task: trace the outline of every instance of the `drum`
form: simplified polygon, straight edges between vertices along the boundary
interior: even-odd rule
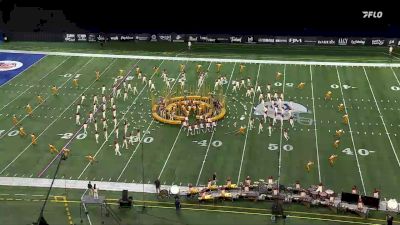
[[[180,190],[178,186],[176,185],[172,185],[174,186],[171,186],[170,190],[171,194],[177,195],[178,193],[179,195]]]
[[[320,192],[319,195],[322,201],[323,200],[327,198],[327,193],[325,192]]]
[[[397,210],[399,206],[396,200],[394,199],[390,199],[387,203],[387,205],[388,209],[393,210]]]

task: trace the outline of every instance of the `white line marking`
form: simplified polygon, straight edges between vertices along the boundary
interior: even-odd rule
[[[316,116],[315,102],[314,98],[313,83],[313,77],[312,68],[310,65],[311,86],[312,94],[313,111],[314,119],[314,124],[315,138],[315,142],[317,154],[318,173],[319,177],[319,181],[321,184],[321,176],[320,167],[319,152],[318,141],[317,128],[316,121],[317,123]]]
[[[213,130],[212,134],[209,140],[209,144],[206,151],[202,164],[198,177],[196,184],[197,187],[199,180],[201,176],[204,165],[207,158],[208,153],[214,134],[215,131]],[[226,94],[229,90],[229,85],[233,76],[234,70],[235,72],[236,63],[235,63],[232,70],[229,80],[228,84],[225,91],[224,96],[226,96]]]
[[[395,149],[393,145],[392,141],[389,134],[384,120],[380,110],[379,106],[377,102],[372,88],[367,73],[365,69],[365,67],[363,67],[364,73],[366,78],[369,85],[370,90],[375,101],[376,106],[379,113],[379,117],[381,118],[382,122],[383,125],[389,141],[393,152],[395,156],[399,166],[400,168],[400,162]]]
[[[281,171],[282,163],[282,141],[283,127],[283,123],[281,123],[280,134],[279,154],[278,163],[278,177],[277,181],[278,187],[279,187]],[[284,90],[285,86],[286,76],[286,64],[284,65],[283,80],[282,89],[282,93],[285,94]]]
[[[397,81],[400,86],[400,82],[398,78],[396,73],[395,72],[391,66],[391,69],[393,73],[393,74]],[[396,100],[395,101],[396,103]]]
[[[180,128],[178,133],[172,146],[165,162],[164,163],[164,164],[158,177],[159,180],[163,172],[168,161],[173,150],[177,141],[182,130],[182,125],[181,128]]]
[[[351,138],[353,147],[353,149],[357,164],[359,173],[363,188],[364,194],[368,193],[366,191],[366,190],[360,166],[354,140],[353,135],[353,134],[350,123],[350,118],[348,124]],[[347,106],[346,108],[346,103],[343,92],[342,87],[342,86],[339,73],[337,66],[336,67],[336,68],[339,84],[340,89],[342,97],[345,110],[345,112],[348,116]]]
[[[251,105],[250,110],[248,122],[246,129],[246,134],[243,149],[241,160],[238,176],[237,183],[239,183],[240,179],[241,172],[244,158],[244,153],[245,155],[247,141],[249,129],[249,125],[253,109],[253,106],[255,98],[255,94],[253,95],[252,106]],[[259,66],[258,71],[256,79],[255,88],[258,84],[258,81],[261,65],[260,63]]]
[[[215,58],[179,57],[155,56],[130,55],[108,54],[98,54],[84,53],[62,52],[55,52],[33,51],[13,50],[1,49],[0,52],[22,53],[55,55],[68,56],[89,57],[106,58],[131,59],[154,60],[186,61],[190,61],[192,62],[196,61],[207,62],[224,62],[258,64],[278,64],[285,65],[283,64],[304,65],[309,65],[332,66],[358,66],[381,67],[400,67],[400,63],[362,63],[340,62],[333,62],[303,61],[291,61],[269,60],[259,60],[243,59]]]

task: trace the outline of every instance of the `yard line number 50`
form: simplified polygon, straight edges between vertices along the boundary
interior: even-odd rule
[[[267,148],[269,149],[267,150],[275,151],[279,149],[279,145],[277,144],[270,143]],[[291,151],[293,150],[293,146],[289,144],[285,144],[287,145],[283,145],[282,148],[283,150],[287,151]]]

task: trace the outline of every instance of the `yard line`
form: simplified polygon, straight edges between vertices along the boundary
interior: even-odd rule
[[[393,67],[390,67],[393,73],[393,74],[397,81],[400,86],[400,82],[397,76],[397,75],[393,69]]]
[[[16,78],[23,73],[38,63],[43,59],[47,57],[47,55],[44,56],[34,63],[26,68],[11,79],[1,85],[0,84],[0,88],[2,87],[11,81]]]
[[[122,120],[123,120],[130,110],[132,106],[136,103],[136,101],[146,88],[147,84],[145,84],[141,90],[135,98],[131,105],[127,108],[126,112],[123,116],[121,120],[116,124],[119,125]],[[94,156],[95,158],[101,150],[103,148],[107,141],[104,141],[100,147],[96,152]],[[81,177],[90,165],[90,161],[85,167],[80,174],[77,179],[80,179]],[[108,138],[113,134],[115,130],[113,129],[110,133],[108,137]],[[159,65],[158,67],[159,67],[164,63],[164,59]],[[155,72],[153,72],[152,76],[149,78],[152,79],[155,74]]]
[[[80,95],[79,96],[79,97],[74,100],[63,112],[48,125],[37,137],[37,139],[43,134],[47,131],[47,129],[51,127],[68,109],[79,99]],[[0,175],[1,174],[7,169],[29,148],[32,144],[31,142],[26,148],[22,151],[6,166],[0,171]],[[82,94],[86,92],[95,82],[94,82],[86,88],[82,93]],[[86,63],[84,66],[80,68],[77,72],[81,70],[81,69],[87,65]],[[88,62],[91,61],[90,59]]]
[[[253,106],[255,97],[255,93],[253,96],[252,104],[249,115],[248,123],[246,129],[246,133],[245,140],[243,148],[242,156],[241,159],[239,172],[238,177],[237,183],[239,183],[240,179],[241,172],[242,168],[243,161],[246,148],[247,141],[249,129],[249,125],[252,113],[254,107]],[[258,79],[260,71],[261,65],[260,63],[259,66],[256,80],[255,87],[258,85]]]
[[[81,126],[78,130],[61,149],[61,150],[47,165],[38,175],[38,177],[41,177],[42,175],[52,164],[63,152],[66,147],[73,141],[83,127],[83,125],[81,125]],[[107,71],[116,60],[114,58],[113,60],[105,69],[100,75],[100,77]],[[96,83],[96,80],[95,80],[79,95],[77,96],[81,96],[84,93],[95,83]],[[104,103],[103,103],[95,110],[97,111],[93,112],[93,115],[97,115],[96,114],[98,110]],[[72,106],[73,103],[79,99],[79,97],[77,97],[74,101],[69,107]],[[86,122],[90,119],[88,117],[85,122]],[[63,114],[65,112],[64,110]],[[61,113],[60,117],[62,115]]]
[[[388,131],[384,120],[380,110],[379,106],[377,102],[372,88],[366,71],[365,68],[366,67],[363,67],[364,73],[370,88],[375,103],[384,127],[386,133],[391,146],[393,152],[396,158],[397,162],[400,168],[400,162],[395,149],[394,147]]]
[[[210,137],[208,146],[203,160],[201,168],[199,173],[198,178],[196,182],[196,186],[198,185],[202,172],[206,159],[208,155],[208,152],[210,148],[210,145],[212,141],[214,134],[215,131],[213,130],[211,137]],[[226,88],[224,95],[226,98],[226,94],[229,90],[229,85],[231,81],[233,74],[235,70],[236,63],[235,63],[232,70],[229,80],[229,81]]]
[[[143,143],[142,143],[148,131],[154,122],[156,120],[152,119],[151,122],[147,128],[145,133],[139,143],[136,147],[134,151],[132,153],[130,157],[124,167],[116,181],[120,181],[119,180],[128,166],[130,162],[140,145],[143,145]],[[179,72],[177,77],[174,83],[170,89],[167,95],[170,95],[173,89],[177,82],[179,77]],[[184,64],[187,64],[187,60],[186,63]]]
[[[1,108],[0,111],[1,111],[6,107],[17,99],[22,95],[28,91],[33,87],[35,86],[33,85],[31,85],[31,86],[19,95],[16,97],[11,101]],[[54,68],[44,76],[40,79],[38,80],[40,81],[46,77],[51,73],[57,69],[59,67],[66,61],[70,58],[72,57],[70,56]]]
[[[316,112],[315,103],[313,87],[313,78],[312,67],[310,64],[310,70],[311,82],[312,98],[313,108],[314,124],[315,138],[315,142],[317,154],[317,161],[318,169],[319,181],[321,184],[321,177],[320,166],[319,153],[318,142],[317,127],[316,122],[317,124],[316,116]]]
[[[85,213],[87,217],[89,224],[90,225],[92,225],[88,210],[87,211],[86,205],[83,201],[82,203],[83,207],[84,207]],[[87,188],[82,195],[81,197],[81,201],[88,190]]]
[[[181,125],[181,127],[178,133],[172,146],[166,160],[165,161],[160,173],[158,177],[159,180],[163,172],[168,161],[173,150],[178,139],[183,127]]]
[[[279,151],[278,168],[278,177],[277,181],[278,187],[279,187],[281,171],[282,153],[282,139],[283,127],[283,123],[281,123],[280,138]],[[283,78],[283,82],[282,87],[283,85],[282,91],[283,95],[285,93],[284,91],[285,87],[286,71],[286,63],[284,66]],[[283,116],[283,115],[284,114],[280,115]]]
[[[353,148],[353,149],[355,156],[357,164],[360,177],[363,188],[364,194],[368,193],[366,191],[365,185],[364,183],[362,174],[361,169],[358,158],[357,151],[355,145],[354,139],[353,136],[353,132],[351,128],[350,118],[348,124],[349,128],[349,132],[351,137]],[[346,103],[343,92],[342,85],[340,78],[339,72],[337,66],[334,68],[336,68],[338,79],[340,89],[344,106],[346,115],[349,115],[347,109]]]
[[[75,72],[75,74],[79,72],[82,68],[86,67],[94,58],[92,58],[87,62]],[[35,107],[32,111],[33,112],[45,102],[47,102],[45,101],[53,95],[49,94],[44,100],[43,103],[40,104]],[[15,125],[13,125],[10,129],[1,136],[0,135],[0,140],[9,132],[17,126]],[[61,85],[58,89],[61,89],[69,80],[73,78],[73,76],[72,76],[69,78],[63,83]],[[26,115],[19,121],[20,122],[16,125],[21,124],[21,123],[24,119],[28,117],[28,115]]]

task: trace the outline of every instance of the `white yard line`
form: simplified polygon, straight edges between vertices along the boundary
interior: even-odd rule
[[[41,60],[47,57],[47,55],[46,55],[44,56],[37,61],[35,62],[31,65],[26,68],[18,74],[14,76],[14,77],[9,80],[1,85],[0,84],[0,88],[7,84],[11,81],[13,80],[26,71],[41,61],[43,61]],[[0,49],[0,53],[2,52]]]
[[[126,112],[123,116],[121,120],[116,124],[119,125],[128,113],[133,105],[137,102],[136,101],[139,97],[143,93],[147,86],[147,84],[145,84],[141,90],[135,98],[131,105],[129,105]],[[94,155],[94,159],[97,156],[107,142],[108,141],[104,141],[100,147],[99,148]],[[80,174],[77,179],[80,179],[81,177],[85,172],[90,165],[91,165],[89,161],[87,164]],[[113,129],[108,136],[108,139],[113,134],[115,130]],[[152,75],[149,79],[152,79],[156,73],[154,71]],[[164,63],[164,59],[159,65],[159,67]],[[139,147],[139,144],[138,145]]]
[[[43,103],[37,105],[32,111],[33,112],[38,108],[44,103],[47,102],[45,101],[53,95],[51,94],[50,94],[44,99]],[[82,68],[86,67],[94,58],[92,58],[87,62],[75,72],[75,74],[79,72]],[[10,129],[1,136],[0,135],[0,140],[8,133],[17,126],[15,125],[13,125]],[[72,76],[69,78],[63,83],[57,88],[60,89],[68,82],[74,77]],[[22,124],[20,123],[30,115],[25,115],[19,122],[19,124]]]
[[[196,186],[198,185],[199,181],[200,180],[204,165],[206,161],[210,147],[215,131],[213,130],[211,137],[210,137],[208,146],[203,160],[201,168],[199,173],[198,178],[196,182]],[[226,96],[226,92],[227,94],[229,90],[229,85],[231,81],[234,71],[235,71],[236,63],[235,63],[233,67],[232,71],[230,75],[229,81],[226,88],[224,95]]]
[[[349,132],[351,137],[353,148],[357,164],[360,177],[363,188],[364,194],[368,193],[366,191],[366,190],[362,174],[361,169],[359,162],[357,151],[355,145],[353,134],[351,127],[350,119],[348,119]],[[339,73],[337,66],[334,68],[336,68],[338,80],[343,102],[345,109],[345,113],[350,116],[348,113],[346,103],[343,92],[342,85]]]
[[[165,168],[167,163],[174,148],[177,141],[182,130],[182,125],[178,133],[172,146],[166,160],[165,161],[163,166],[158,177],[159,180]]]
[[[187,61],[218,62],[224,62],[256,64],[276,64],[311,65],[316,65],[339,66],[350,66],[385,67],[400,67],[400,63],[362,63],[340,62],[331,62],[309,61],[296,61],[264,60],[241,59],[219,58],[211,58],[189,57],[178,57],[156,56],[128,55],[112,54],[99,54],[83,53],[61,52],[53,52],[31,51],[13,50],[9,50],[1,49],[0,52],[22,53],[55,55],[68,56],[90,57],[111,58],[139,59],[148,60],[160,60],[183,61]]]
[[[277,182],[279,188],[279,186],[281,173],[282,157],[282,139],[283,127],[283,123],[281,123],[280,136],[279,152],[278,167],[278,175]],[[286,63],[284,66],[283,78],[283,82],[282,87],[283,85],[282,92],[285,96],[284,88],[285,90],[286,73]]]
[[[250,110],[248,122],[246,129],[246,134],[243,149],[240,165],[238,176],[237,183],[239,183],[241,174],[244,157],[246,149],[248,135],[249,129],[250,118],[251,119],[254,106],[255,94],[253,96],[252,104]],[[261,64],[259,64],[258,72],[257,75],[256,82],[254,87],[257,87],[258,83],[258,80],[260,72]]]
[[[320,162],[319,151],[318,142],[317,127],[316,122],[317,124],[316,115],[315,100],[313,88],[313,78],[312,67],[310,64],[310,68],[311,84],[312,97],[313,109],[314,122],[315,139],[315,143],[317,155],[317,161],[318,171],[319,181],[321,184],[321,175]]]
[[[124,167],[117,179],[118,182],[119,180],[122,176],[129,164],[133,157],[140,145],[144,144],[142,143],[145,137],[148,132],[148,131],[154,122],[154,119],[152,119],[151,122],[147,128],[145,133],[143,135],[142,140],[140,140],[138,145],[137,145],[135,149],[132,153],[130,157]],[[167,95],[171,94],[172,91],[178,80],[180,72],[178,75],[175,79],[175,81],[171,88],[170,89]],[[188,62],[184,63],[187,64],[187,63]],[[144,184],[144,181],[143,182]]]
[[[391,146],[393,152],[397,161],[399,168],[400,166],[400,162],[395,149],[388,131],[384,120],[378,104],[374,94],[374,92],[371,86],[371,84],[368,77],[367,73],[365,69],[365,67],[363,67],[364,73],[366,78],[369,85],[370,90],[374,99],[375,104],[377,109],[383,125],[387,136]]]
[[[87,91],[95,82],[96,81],[94,81],[69,105],[66,109],[49,124],[37,137],[38,140],[41,135],[42,135],[65,113],[80,97],[80,95],[81,95]],[[13,164],[24,152],[28,150],[28,148],[33,144],[31,143],[26,147],[25,147],[23,151],[22,151],[6,166],[0,171],[0,175],[1,174]],[[88,64],[86,64],[80,68],[76,73],[86,66]],[[106,70],[113,64],[111,63],[107,68]],[[88,62],[91,61],[90,59]]]
[[[396,73],[395,72],[391,66],[391,69],[395,78],[397,81],[400,87],[400,82],[398,78]]]
[[[83,201],[82,204],[83,206],[85,211],[84,211],[87,217],[89,224],[90,225],[92,225],[88,210],[87,211],[86,205]],[[82,193],[81,199],[81,201],[86,193],[87,193],[88,189],[86,189],[83,194]]]
[[[31,85],[31,86],[19,95],[16,97],[11,101],[1,108],[0,111],[1,111],[6,107],[17,99],[32,88],[33,87],[35,86],[33,85]],[[66,59],[54,68],[44,76],[40,79],[38,80],[40,81],[47,77],[48,75],[54,71],[59,67],[66,61],[70,58],[72,57],[69,57]]]

